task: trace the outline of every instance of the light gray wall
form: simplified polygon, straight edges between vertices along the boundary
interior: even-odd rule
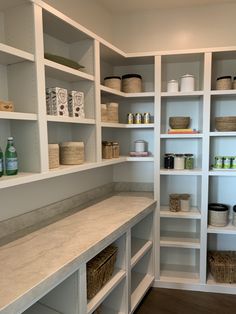
[[[148,10],[140,13],[116,15],[113,22],[114,26],[113,34],[114,38],[114,42],[119,48],[128,52],[143,52],[159,50],[174,50],[196,48],[216,47],[227,46],[232,46],[236,45],[236,38],[235,34],[236,24],[236,20],[235,16],[236,10],[236,4],[230,4],[201,6],[197,7],[182,8],[155,10]]]

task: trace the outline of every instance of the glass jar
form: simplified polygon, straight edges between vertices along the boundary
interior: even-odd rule
[[[164,156],[164,168],[167,169],[174,169],[174,154],[168,153],[167,152]]]
[[[183,155],[185,156],[185,169],[186,169],[190,170],[194,168],[194,158],[193,154],[187,154]]]
[[[177,212],[181,210],[180,203],[180,195],[178,194],[170,194],[169,197],[169,210],[173,212]]]
[[[174,159],[174,169],[177,170],[184,170],[185,168],[185,161],[184,154],[175,154]]]
[[[217,156],[216,155],[215,160],[214,168],[218,169],[222,169],[223,168],[223,164],[224,160],[222,156]]]
[[[186,211],[184,212],[190,211],[190,195],[188,194],[180,194],[180,203],[181,211]]]
[[[119,158],[119,143],[117,142],[112,142],[112,157],[115,158]]]
[[[104,141],[102,143],[102,158],[107,159],[112,159],[113,153],[112,146],[112,142]]]
[[[231,167],[231,157],[229,156],[224,156],[223,158],[224,162],[223,163],[223,168],[226,169],[230,169]]]

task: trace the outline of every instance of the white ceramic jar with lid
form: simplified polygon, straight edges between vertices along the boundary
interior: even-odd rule
[[[183,92],[189,92],[194,91],[194,87],[195,83],[194,76],[189,74],[185,74],[187,75],[183,75],[180,80],[180,91]]]
[[[174,92],[178,92],[179,87],[178,86],[178,81],[173,79],[173,80],[168,81],[167,86],[167,92],[173,93]]]
[[[135,152],[145,152],[146,150],[145,144],[146,144],[144,140],[136,140],[134,143]]]

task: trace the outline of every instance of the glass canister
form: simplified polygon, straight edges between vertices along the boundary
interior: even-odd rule
[[[167,169],[174,169],[174,154],[170,153],[166,153],[164,156],[164,168]]]
[[[112,142],[104,141],[102,143],[102,158],[107,159],[112,159],[113,155],[112,144]]]
[[[115,158],[119,158],[119,152],[120,148],[119,147],[119,143],[117,142],[112,142],[112,157]]]
[[[180,194],[180,203],[181,211],[190,211],[190,195],[188,194]]]
[[[194,155],[192,154],[186,154],[184,155],[185,159],[185,169],[186,169],[190,170],[194,168]]]
[[[175,154],[174,159],[174,169],[177,170],[184,170],[185,168],[185,159],[184,154]]]
[[[180,203],[180,195],[178,194],[170,194],[169,197],[169,210],[173,212],[179,212],[181,210]]]

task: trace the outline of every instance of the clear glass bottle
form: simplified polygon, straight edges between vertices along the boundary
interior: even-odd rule
[[[0,178],[2,176],[4,172],[3,159],[3,153],[1,149],[1,146],[0,148]]]
[[[6,150],[5,153],[5,163],[6,175],[16,175],[18,172],[18,161],[16,149],[15,149],[13,141],[13,137],[8,137]]]

